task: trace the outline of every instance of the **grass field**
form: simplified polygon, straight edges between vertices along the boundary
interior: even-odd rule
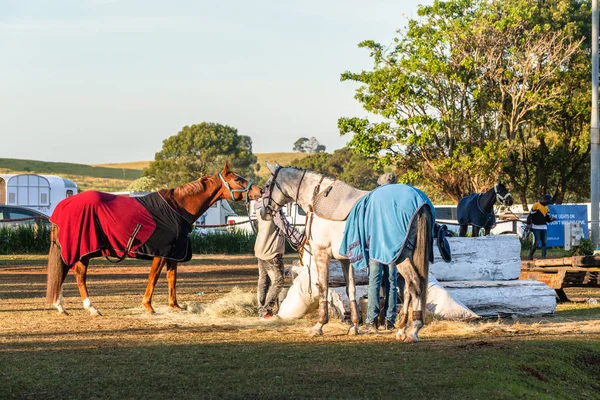
[[[563,399],[600,398],[600,307],[581,303],[561,304],[555,317],[514,320],[497,320],[468,323],[433,321],[422,330],[422,342],[413,345],[396,342],[391,334],[345,336],[345,324],[333,321],[326,325],[324,337],[311,338],[306,335],[316,316],[294,321],[275,320],[263,322],[250,315],[217,316],[190,311],[199,305],[208,309],[235,287],[253,297],[257,277],[255,259],[249,256],[214,255],[198,257],[179,267],[178,296],[180,304],[189,306],[189,310],[176,312],[166,308],[167,290],[164,274],[158,284],[153,303],[158,314],[147,316],[140,303],[147,279],[148,263],[128,261],[116,266],[103,261],[93,260],[88,278],[88,287],[94,303],[105,316],[93,319],[84,311],[72,276],[67,277],[64,293],[70,317],[59,317],[44,304],[45,280],[45,256],[0,256],[0,399],[129,398],[160,399],[171,398],[337,398],[488,399],[536,398]],[[600,290],[569,290],[571,298],[600,297]]]
[[[47,162],[41,161],[0,158],[0,173],[23,173],[56,174],[76,182],[81,190],[97,190],[109,192],[125,191],[132,181],[140,177],[143,169],[149,165],[150,161],[140,161],[91,165],[68,163]],[[303,153],[284,152],[280,153],[263,153],[255,154],[261,167],[257,174],[262,177],[268,176],[268,170],[265,165],[266,160],[272,163],[276,161],[283,165],[289,165],[295,158],[303,158],[309,154]]]

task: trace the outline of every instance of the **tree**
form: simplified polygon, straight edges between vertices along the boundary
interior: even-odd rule
[[[294,143],[293,151],[298,152],[303,152],[303,153],[307,151],[306,148],[306,143],[307,143],[309,139],[305,137],[301,137],[295,142]]]
[[[327,146],[319,144],[318,140],[314,136],[309,139],[305,137],[298,139],[294,144],[293,151],[308,153],[318,153],[325,152]]]
[[[335,151],[331,154],[327,153],[317,153],[292,162],[292,165],[330,176],[343,181],[353,186],[361,189],[368,190],[375,188],[378,177],[383,173],[383,168],[377,168],[373,169],[374,161],[360,154],[355,153],[350,149],[346,147]]]
[[[561,83],[575,72],[577,60],[585,52],[577,30],[563,22],[548,23],[566,17],[578,0],[552,0],[541,3],[524,0],[493,1],[465,0],[436,1],[432,6],[418,8],[420,19],[409,21],[408,29],[395,39],[394,46],[388,48],[372,41],[364,41],[359,46],[370,50],[375,63],[373,70],[358,73],[344,72],[341,79],[362,83],[354,95],[368,112],[378,115],[379,122],[372,122],[367,118],[340,118],[338,124],[341,134],[354,133],[349,145],[357,151],[370,156],[382,154],[379,164],[396,165],[403,173],[401,180],[408,183],[420,180],[438,187],[455,202],[468,193],[480,191],[492,185],[504,173],[510,178],[522,202],[526,204],[532,176],[540,176],[544,168],[533,165],[531,150],[540,147],[540,136],[561,137],[557,117],[571,89]],[[547,142],[551,153],[569,140]],[[571,165],[580,164],[580,156],[561,161]],[[580,155],[584,146],[571,146],[571,151]],[[554,132],[549,130],[542,117],[548,122],[553,119]],[[578,168],[567,168],[564,178]],[[556,161],[546,153],[542,158],[547,161]]]
[[[154,161],[144,171],[144,176],[154,178],[158,187],[172,187],[195,180],[206,175],[221,171],[225,161],[229,161],[235,172],[249,179],[255,179],[254,166],[257,160],[252,151],[252,139],[247,136],[239,135],[237,129],[215,123],[203,122],[199,124],[184,127],[179,133],[164,140],[162,150],[156,153]]]

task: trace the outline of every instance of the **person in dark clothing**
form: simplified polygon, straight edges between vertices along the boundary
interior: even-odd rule
[[[550,216],[548,205],[553,201],[549,194],[545,194],[542,200],[534,204],[527,218],[527,228],[531,229],[534,235],[534,243],[533,243],[528,256],[529,260],[533,260],[533,256],[540,242],[542,246],[542,258],[546,258],[547,250],[546,244],[547,236],[547,223],[555,220],[555,218]]]

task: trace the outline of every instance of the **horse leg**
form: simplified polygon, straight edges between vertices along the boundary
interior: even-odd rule
[[[359,331],[358,327],[359,321],[356,298],[356,290],[354,272],[352,265],[346,260],[343,260],[341,263],[343,268],[347,271],[347,293],[349,300],[351,315],[351,320],[352,324],[347,331],[348,335],[357,335]]]
[[[155,257],[152,262],[148,280],[148,284],[144,295],[143,302],[144,307],[146,308],[147,312],[153,314],[155,312],[151,304],[153,292],[161,272],[166,262],[166,259],[159,257]]]
[[[311,336],[318,336],[323,335],[322,327],[328,323],[328,300],[327,302],[328,288],[329,264],[330,258],[326,249],[320,248],[315,248],[313,251],[313,256],[317,267],[318,275],[319,305],[319,318],[317,323],[311,328],[310,333]]]
[[[490,234],[491,228],[492,227],[485,227],[484,230],[484,235],[487,236]]]
[[[459,237],[466,237],[467,235],[468,225],[460,225],[459,232]]]
[[[102,315],[93,305],[91,300],[89,296],[86,284],[87,278],[87,270],[89,262],[89,258],[84,257],[76,263],[73,270],[80,295],[83,301],[83,305],[84,309],[89,311],[91,317],[96,317]]]
[[[409,237],[413,238],[416,233],[416,245],[411,255],[403,260],[399,267],[405,279],[413,309],[411,329],[407,335],[400,331],[396,335],[397,339],[403,338],[404,342],[415,342],[419,341],[418,334],[424,323],[424,315],[426,307],[426,301],[429,267],[429,244],[431,240],[431,231],[432,219],[430,214],[424,209],[419,213],[415,233],[414,226],[411,226]],[[403,321],[407,316],[406,314],[402,316]],[[409,311],[405,308],[406,313]]]
[[[166,264],[167,268],[167,274],[169,293],[169,306],[176,310],[181,310],[181,307],[178,305],[176,295],[177,268],[177,261],[168,260]]]
[[[472,228],[472,237],[474,238],[479,236],[479,234],[480,228],[473,225]]]
[[[404,261],[397,265],[398,272],[401,274],[405,281],[404,292],[404,299],[402,307],[402,311],[398,325],[399,329],[396,334],[396,340],[404,340],[406,337],[406,331],[408,323],[408,316],[409,308],[413,298],[412,293],[413,286],[412,281],[413,276],[412,267],[408,258],[407,257]]]

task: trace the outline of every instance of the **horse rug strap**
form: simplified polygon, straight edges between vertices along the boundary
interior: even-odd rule
[[[327,220],[340,221],[345,221],[356,203],[369,192],[357,189],[349,185],[342,181],[336,180],[328,187],[316,195],[313,204],[314,213],[318,216]]]

